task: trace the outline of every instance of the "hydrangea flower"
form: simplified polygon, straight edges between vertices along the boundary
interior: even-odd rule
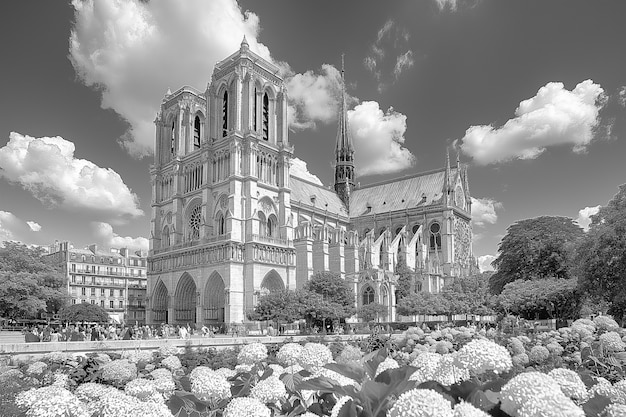
[[[517,415],[519,417],[542,417],[546,416],[557,417],[585,417],[585,412],[571,400],[561,393],[558,395],[540,395],[529,398],[519,409]]]
[[[502,346],[489,340],[481,339],[476,339],[463,346],[457,353],[456,359],[458,367],[466,369],[471,373],[475,375],[479,375],[487,371],[492,371],[496,373],[506,372],[511,369],[512,365],[511,357],[508,351]]]
[[[107,385],[96,383],[89,382],[79,385],[74,392],[77,398],[81,401],[87,403],[95,402],[101,398],[110,395],[114,395],[119,391],[115,388]]]
[[[237,373],[236,371],[231,369],[222,367],[216,370],[215,371],[216,374],[221,376],[226,379],[228,379],[235,376]]]
[[[376,370],[375,375],[376,376],[389,369],[398,369],[399,365],[397,361],[391,358],[386,358],[384,361],[379,364]]]
[[[412,389],[400,395],[388,412],[388,417],[453,417],[453,412],[450,402],[437,392],[427,389]]]
[[[513,355],[525,353],[525,349],[523,343],[519,338],[513,337],[509,340],[508,347]]]
[[[363,355],[361,351],[358,347],[351,345],[346,345],[336,359],[336,362],[342,364],[347,364],[360,363]]]
[[[39,361],[37,361],[32,363],[28,366],[26,370],[26,374],[31,375],[40,375],[47,369],[48,365],[46,363]]]
[[[607,331],[616,331],[620,328],[617,322],[613,318],[606,316],[596,316],[593,321],[595,325],[598,330]]]
[[[274,403],[286,398],[287,394],[285,385],[278,377],[273,375],[259,382],[250,390],[250,396],[257,399],[266,404]]]
[[[412,361],[411,366],[418,368],[408,379],[412,381],[416,381],[419,383],[429,381],[434,379],[435,373],[442,358],[442,355],[435,353],[428,352],[424,352],[418,356]]]
[[[603,417],[621,417],[626,416],[626,405],[620,404],[610,404],[604,409],[601,415]]]
[[[276,356],[278,362],[285,366],[290,366],[298,363],[303,348],[300,344],[294,343],[287,343],[280,348]]]
[[[202,400],[213,402],[217,402],[226,398],[230,398],[231,394],[231,385],[225,378],[212,371],[211,373],[201,372],[190,378],[192,392],[198,396]]]
[[[174,417],[165,404],[161,402],[143,402],[136,398],[119,391],[117,394],[104,397],[93,404],[95,409],[95,415],[99,417]]]
[[[626,392],[622,391],[622,390],[611,385],[610,381],[603,379],[589,389],[589,398],[599,395],[609,398],[612,402],[622,404],[626,404]]]
[[[146,400],[158,393],[154,381],[143,378],[137,378],[127,383],[124,389],[124,392],[129,395],[137,398],[141,400]]]
[[[182,365],[180,359],[176,356],[172,355],[167,357],[161,361],[161,365],[167,368],[172,371],[175,371],[182,368]]]
[[[172,372],[165,368],[159,368],[150,372],[150,376],[151,375],[153,379],[172,379],[173,377]]]
[[[533,346],[530,351],[528,357],[529,355],[529,360],[534,363],[540,364],[544,362],[549,358],[550,354],[549,350],[546,347],[542,346]]]
[[[546,347],[550,353],[557,356],[561,356],[564,351],[564,349],[559,343],[555,342],[551,342],[546,345]]]
[[[519,353],[521,354],[517,354],[512,357],[512,361],[513,365],[518,366],[526,366],[531,361],[526,353]]]
[[[518,416],[518,410],[527,402],[532,398],[544,396],[564,396],[559,385],[552,378],[545,374],[538,372],[525,372],[517,375],[505,384],[500,391],[501,405],[502,410],[512,416]]]
[[[606,349],[613,352],[620,352],[625,350],[625,346],[624,342],[620,338],[619,334],[613,331],[609,331],[599,336],[599,340]]]
[[[126,359],[132,363],[147,363],[151,361],[153,356],[151,351],[141,350],[134,350],[132,351],[124,351],[121,356],[122,359]]]
[[[177,346],[171,345],[165,345],[160,347],[158,351],[159,355],[166,357],[169,356],[173,355],[177,355],[179,353],[179,349]]]
[[[352,400],[352,398],[348,396],[344,396],[338,399],[338,400],[333,407],[331,411],[331,417],[338,417],[342,409],[348,402]]]
[[[161,394],[167,400],[173,393],[175,389],[175,384],[172,378],[159,378],[153,380],[154,385],[157,392]]]
[[[106,381],[117,383],[123,383],[134,379],[137,375],[137,368],[135,364],[124,359],[114,360],[101,366],[102,372],[102,379]]]
[[[281,365],[277,364],[270,364],[266,367],[273,370],[273,376],[278,376],[284,373],[284,369]]]
[[[562,391],[566,396],[575,400],[581,401],[588,397],[587,390],[585,385],[579,375],[575,372],[571,370],[563,368],[555,368],[548,373],[549,376],[556,381],[561,388]]]
[[[475,407],[471,404],[464,401],[462,401],[454,407],[453,413],[453,417],[489,417],[489,414]]]
[[[456,353],[452,354],[443,355],[434,372],[433,380],[443,385],[452,385],[456,383],[470,379],[470,373],[468,369],[457,367]]]
[[[360,387],[359,383],[356,381],[339,373],[329,369],[324,368],[320,368],[310,377],[304,379],[311,379],[315,377],[321,377],[319,376],[325,377],[333,381],[342,386],[350,386]]]
[[[238,355],[238,363],[240,364],[253,365],[257,363],[266,359],[268,355],[267,347],[261,343],[251,343],[253,344],[244,345]]]
[[[253,365],[249,364],[240,364],[235,366],[235,371],[238,373],[243,373],[252,371]]]
[[[44,358],[49,361],[55,363],[63,363],[74,358],[74,355],[68,352],[52,352],[50,353],[45,355]]]
[[[233,398],[224,410],[223,417],[271,417],[271,410],[258,399],[249,397],[240,397],[236,398]]]
[[[299,361],[302,367],[308,370],[312,370],[317,367],[321,367],[333,361],[332,353],[329,348],[325,345],[317,343],[307,343],[302,350]]]
[[[39,388],[35,388],[19,393],[15,398],[15,404],[26,411],[26,415],[30,417],[89,417],[90,415],[85,405],[73,394],[64,388],[55,385],[47,387]]]

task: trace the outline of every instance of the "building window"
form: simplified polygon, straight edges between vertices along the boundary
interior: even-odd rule
[[[81,278],[81,283],[84,284],[85,284],[85,278],[84,274]]]
[[[72,299],[72,304],[75,305],[77,300],[76,299]]]
[[[103,288],[101,288],[101,296],[105,296],[105,289]]]
[[[270,215],[267,220],[266,233],[268,237],[272,237],[276,235],[276,218],[272,215]]]
[[[104,300],[100,300],[100,307],[104,308]]]
[[[114,290],[112,289],[110,289],[110,296],[114,296]]]
[[[375,294],[373,289],[371,286],[367,286],[363,292],[362,303],[364,305],[370,304],[374,302],[374,298]]]
[[[196,116],[194,122],[194,149],[199,149],[200,147],[200,128],[201,124],[199,116]]]
[[[86,289],[85,287],[81,287],[81,295],[86,295]]]
[[[170,245],[170,238],[169,227],[167,226],[165,226],[164,230],[163,228],[162,241],[162,247],[169,247]]]
[[[222,117],[222,137],[226,137],[227,136],[228,128],[228,93],[229,92],[225,91],[223,96]]]
[[[430,226],[430,249],[433,250],[440,250],[441,248],[441,241],[440,224],[437,222],[433,222]]]
[[[114,307],[114,301],[111,300],[109,303],[109,306],[112,310]]]
[[[119,291],[119,296],[122,297],[124,296],[124,291],[125,290],[121,289]]]
[[[269,139],[269,99],[267,93],[265,93],[263,97],[262,118],[262,128],[263,130],[262,133],[264,141]]]
[[[123,308],[123,301],[119,301],[119,307],[120,309]]]
[[[91,280],[92,285],[95,285],[96,283],[96,278],[94,275]]]
[[[253,108],[253,129],[255,133],[257,130],[257,90],[255,87],[254,91],[253,102],[254,103]]]
[[[72,272],[76,272],[76,264],[71,264],[71,270]]]
[[[189,240],[193,241],[199,239],[200,237],[201,212],[201,207],[197,205],[192,211],[189,218]]]
[[[91,288],[91,295],[94,296],[95,296],[95,288]]]
[[[220,212],[218,212],[216,221],[217,231],[217,235],[221,235],[225,234],[225,220],[223,214]]]
[[[95,300],[93,299],[91,299],[90,302],[92,305],[95,305]]]
[[[71,277],[71,282],[74,283],[76,282],[76,277],[77,276],[73,275]]]
[[[176,136],[175,132],[176,124],[176,120],[175,118],[172,122],[171,129],[171,142],[170,146],[171,148],[170,150],[172,155],[176,154],[175,153],[175,144]]]

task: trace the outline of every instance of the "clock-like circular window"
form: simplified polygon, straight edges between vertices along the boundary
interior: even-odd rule
[[[438,234],[440,231],[440,224],[436,222],[435,222],[431,224],[430,229],[431,233],[436,234]]]

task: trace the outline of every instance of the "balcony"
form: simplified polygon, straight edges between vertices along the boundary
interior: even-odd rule
[[[192,241],[182,242],[177,244],[162,248],[154,249],[152,252],[153,255],[161,254],[161,253],[183,249],[202,245],[216,242],[224,240],[230,240],[231,236],[230,232],[225,234],[219,235]]]

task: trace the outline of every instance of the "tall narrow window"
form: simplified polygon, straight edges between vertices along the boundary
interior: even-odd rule
[[[263,97],[262,119],[263,137],[264,141],[269,139],[269,99],[267,93],[265,93]]]
[[[223,97],[222,119],[222,131],[223,129],[222,135],[224,138],[227,134],[228,128],[228,93],[229,92],[225,91]]]
[[[253,102],[253,129],[255,133],[257,130],[257,91],[255,87],[254,91]]]
[[[375,294],[373,289],[371,286],[367,286],[363,292],[362,300],[362,304],[365,305],[373,303],[374,301]]]
[[[200,147],[200,124],[201,126],[200,118],[196,115],[194,122],[194,149],[199,149]]]
[[[171,131],[171,154],[174,155],[175,153],[175,143],[176,139],[175,130],[176,124],[176,120],[175,118],[172,122]]]
[[[430,249],[433,250],[441,250],[441,243],[440,224],[436,222],[435,222],[430,225]]]

